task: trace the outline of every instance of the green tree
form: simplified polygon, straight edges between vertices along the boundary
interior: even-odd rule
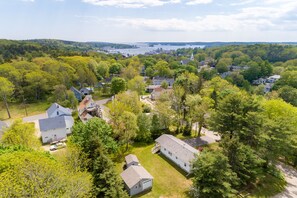
[[[95,160],[93,164],[93,175],[94,179],[93,181],[95,185],[93,192],[96,196],[97,197],[119,198],[127,198],[129,197],[123,188],[123,184],[121,180],[118,176],[114,169],[114,166],[112,162],[107,156],[102,153],[95,159]]]
[[[0,193],[1,197],[31,197],[35,198],[44,197],[89,197],[92,187],[92,182],[91,175],[85,172],[76,172],[70,171],[51,156],[47,154],[37,151],[24,151],[20,150],[18,151],[6,152],[0,156],[0,167],[1,171],[0,176]]]
[[[163,89],[167,89],[168,87],[168,82],[164,80],[163,82],[162,80],[161,86]]]
[[[279,96],[285,101],[295,106],[297,106],[297,89],[290,86],[287,86],[287,85],[283,87],[278,90]]]
[[[119,63],[113,63],[109,68],[109,73],[112,74],[120,74],[120,73],[122,69],[122,65]]]
[[[88,154],[89,158],[93,159],[94,151],[91,142],[93,137],[97,137],[100,138],[103,144],[105,149],[110,153],[115,152],[117,149],[117,144],[113,138],[112,139],[113,132],[111,127],[103,120],[99,118],[94,118],[90,120],[85,124],[81,123],[81,122],[74,125],[72,132],[71,141],[82,148],[84,153]]]
[[[132,91],[136,91],[139,95],[142,95],[145,91],[146,85],[144,81],[144,78],[140,76],[137,76],[135,77],[129,81],[128,82],[128,89]]]
[[[147,115],[144,113],[140,114],[139,114],[137,118],[137,124],[139,129],[137,133],[136,139],[137,141],[146,142],[150,142],[152,138],[151,137],[151,130],[152,122],[151,117]]]
[[[232,64],[232,59],[230,58],[221,58],[216,65],[216,69],[217,69],[219,73],[223,73],[229,71],[228,66],[231,66]]]
[[[169,67],[168,63],[165,61],[162,60],[158,61],[156,65],[155,64],[153,68],[155,71],[154,76],[166,77],[170,77],[172,76],[172,72]]]
[[[266,160],[267,164],[279,158],[280,157],[284,157],[288,162],[297,165],[297,155],[296,157],[297,149],[297,108],[279,99],[272,99],[274,100],[265,101],[263,105],[264,111],[261,113],[264,119],[263,123],[263,127],[260,135],[261,145],[261,149],[259,153],[261,154],[262,158]]]
[[[224,197],[234,197],[237,191],[233,188],[237,185],[238,179],[235,173],[231,169],[230,165],[228,163],[228,158],[224,156],[220,151],[213,152],[207,151],[203,151],[196,160],[193,164],[193,184],[191,193],[193,197],[209,198]]]
[[[256,146],[259,140],[257,139],[262,125],[262,119],[260,115],[261,110],[259,102],[253,97],[251,97],[245,93],[237,92],[239,93],[232,93],[226,96],[221,100],[215,113],[211,116],[210,123],[212,129],[219,132],[223,137],[227,135],[231,138],[235,136],[239,137],[240,141],[252,146]]]
[[[137,115],[142,112],[142,104],[137,93],[138,92],[132,91],[126,91],[128,92],[123,92],[118,94],[115,96],[115,100],[120,102],[122,103],[128,108],[127,111],[134,113],[136,115]]]
[[[161,130],[162,128],[160,123],[159,118],[157,114],[153,114],[152,119],[151,131],[152,137],[153,139],[158,138],[161,134],[162,136],[162,132]]]
[[[197,136],[200,137],[201,135],[201,131],[203,126],[206,122],[206,115],[210,112],[214,105],[214,101],[211,98],[205,97],[202,98],[199,94],[195,95],[188,95],[186,99],[186,104],[189,108],[189,116],[192,121],[191,123],[193,122],[197,122],[196,127]]]
[[[34,123],[23,123],[22,120],[16,120],[6,131],[3,136],[1,140],[1,141],[4,145],[11,146],[17,145],[24,146],[30,148],[39,149],[41,145],[35,133],[35,128]]]
[[[111,84],[111,90],[112,94],[117,94],[121,92],[126,90],[126,81],[122,78],[120,78],[116,77],[112,79]]]
[[[124,111],[120,117],[119,119],[120,125],[115,128],[114,129],[118,136],[120,140],[123,144],[126,144],[126,152],[128,149],[130,141],[134,139],[136,136],[137,132],[139,129],[137,125],[137,118],[134,114],[130,112]]]
[[[14,86],[7,78],[1,77],[0,78],[0,95],[2,100],[4,101],[7,113],[9,118],[11,118],[11,117],[8,105],[8,99],[12,94],[14,90]]]
[[[253,182],[255,182],[259,174],[263,172],[262,168],[263,166],[264,160],[262,160],[250,146],[245,145],[242,143],[240,143],[238,138],[234,138],[230,140],[229,138],[224,138],[220,144],[220,146],[223,150],[224,155],[228,157],[229,163],[231,165],[231,169],[236,173],[240,180],[240,185],[245,186]]]
[[[138,68],[136,68],[131,65],[129,65],[129,66],[123,69],[122,70],[121,78],[122,76],[126,81],[127,79],[127,81],[132,79],[138,75],[139,75],[139,73],[137,69]]]
[[[98,65],[96,69],[97,76],[100,78],[105,78],[109,77],[109,62],[105,61],[101,61]]]

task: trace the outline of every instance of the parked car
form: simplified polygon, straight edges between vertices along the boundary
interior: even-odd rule
[[[53,144],[55,145],[51,145],[49,150],[52,151],[57,150],[58,149],[57,145]]]

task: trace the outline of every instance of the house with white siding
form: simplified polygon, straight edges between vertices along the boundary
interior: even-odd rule
[[[66,108],[56,103],[53,103],[50,107],[46,112],[48,116],[48,118],[63,116],[71,116],[72,114],[72,110],[68,108]]]
[[[39,125],[43,143],[52,143],[50,142],[61,140],[67,137],[67,131],[66,124],[64,116],[60,116],[62,117],[57,117],[42,119],[39,120]]]
[[[172,161],[182,169],[189,174],[191,171],[192,167],[192,163],[199,154],[198,150],[192,147],[183,141],[171,135],[165,134],[164,134],[155,140],[156,144],[154,148],[154,152],[159,151],[166,157]]]
[[[135,195],[143,192],[148,191],[152,188],[153,184],[153,177],[145,168],[141,166],[137,166],[131,165],[126,170],[121,173],[121,178],[123,179],[125,186],[125,187],[131,197]]]
[[[63,139],[67,137],[67,135],[71,134],[71,130],[74,124],[74,120],[72,116],[72,110],[68,108],[66,108],[56,103],[53,103],[50,108],[46,111],[48,118],[42,119],[39,120],[39,126],[43,143],[49,143]]]
[[[140,165],[139,161],[136,155],[130,154],[125,157],[126,167],[128,168],[133,165],[133,166],[137,166]]]

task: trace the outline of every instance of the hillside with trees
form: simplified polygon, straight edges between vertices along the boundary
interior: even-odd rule
[[[95,100],[113,97],[113,101],[106,104],[108,121],[95,117],[86,123],[76,120],[72,134],[68,139],[68,146],[62,155],[56,156],[40,149],[40,142],[35,135],[33,125],[17,120],[6,130],[0,141],[0,197],[128,197],[118,173],[119,162],[128,152],[142,148],[151,153],[147,146],[152,146],[154,140],[163,134],[170,134],[182,139],[203,137],[202,128],[207,128],[218,133],[222,140],[215,144],[215,149],[204,147],[193,163],[193,173],[190,179],[183,178],[192,184],[187,190],[187,196],[196,197],[231,197],[251,193],[263,187],[265,178],[271,178],[285,185],[283,175],[275,166],[279,161],[297,168],[297,47],[293,45],[266,44],[221,46],[198,49],[181,49],[168,53],[127,57],[117,54],[107,54],[98,52],[94,49],[106,46],[125,47],[120,45],[91,43],[80,44],[66,41],[47,40],[29,41],[13,41],[1,40],[0,45],[0,96],[6,119],[14,118],[15,107],[25,107],[42,103],[46,104],[56,102],[64,106],[76,110],[78,102],[70,88],[93,87]],[[174,79],[174,84],[169,86],[167,81],[163,81],[160,86],[164,92],[151,103],[145,103],[141,96],[147,95],[146,88],[156,77],[164,79]],[[255,84],[255,80],[263,79],[267,80],[274,75],[280,75],[279,79],[271,84],[269,92],[265,88],[268,82]],[[169,195],[159,189],[161,195]],[[181,60],[187,60],[187,64],[182,64]],[[189,61],[192,53],[195,59]],[[271,196],[275,194],[262,195]]]

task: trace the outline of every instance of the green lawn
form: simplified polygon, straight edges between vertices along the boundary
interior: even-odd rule
[[[187,193],[192,183],[191,179],[187,179],[184,172],[176,166],[171,162],[161,155],[157,154],[152,154],[151,150],[154,146],[153,144],[149,145],[142,145],[134,144],[125,155],[130,153],[135,154],[138,158],[141,164],[154,178],[152,191],[149,192],[141,196],[142,198],[174,197],[178,198],[187,197]],[[116,168],[119,174],[123,171],[122,166],[123,168],[124,162],[124,154],[123,157],[117,159]]]
[[[50,107],[51,103],[44,101],[46,102],[41,102],[29,104],[26,105],[27,107],[28,116],[37,115],[35,114],[45,113],[46,109]],[[12,119],[14,119],[26,117],[26,114],[25,109],[23,105],[18,103],[9,103],[9,108],[11,115]],[[1,101],[0,103],[0,120],[4,120],[8,119],[7,111],[6,110],[5,106]]]
[[[253,198],[264,198],[271,197],[285,190],[286,182],[285,180],[274,176],[269,174],[264,175],[253,188],[249,190],[250,194],[248,197]]]

